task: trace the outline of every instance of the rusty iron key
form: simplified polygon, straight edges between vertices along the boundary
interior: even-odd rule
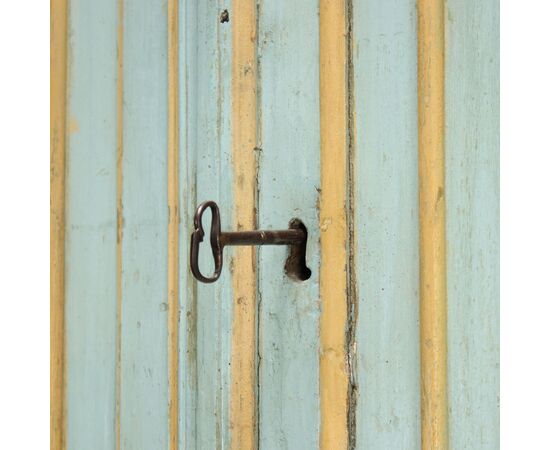
[[[310,278],[311,272],[306,265],[305,257],[307,238],[307,230],[299,219],[291,219],[288,230],[263,230],[232,232],[222,232],[219,208],[214,201],[207,201],[200,204],[196,211],[194,219],[194,230],[191,236],[190,263],[191,270],[196,279],[205,283],[215,282],[220,276],[223,265],[223,250],[225,246],[250,245],[290,245],[290,253],[285,264],[285,271],[287,275],[296,280],[302,281]],[[209,207],[212,215],[210,238],[210,242],[214,260],[214,272],[211,277],[207,277],[202,274],[199,267],[199,247],[204,237],[204,232],[202,224],[202,216]]]

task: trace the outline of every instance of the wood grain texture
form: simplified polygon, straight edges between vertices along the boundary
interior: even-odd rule
[[[319,13],[318,2],[314,0],[295,1],[281,0],[276,2],[263,2],[259,5],[258,30],[260,125],[258,224],[259,229],[284,229],[292,217],[300,218],[308,229],[307,263],[312,272],[311,278],[303,282],[293,281],[284,274],[284,266],[288,249],[280,246],[264,246],[259,248],[259,328],[258,347],[259,371],[259,449],[319,449],[320,429],[319,368],[319,326],[320,304],[319,277],[319,222],[317,206],[320,183],[319,66]]]
[[[348,240],[349,236],[347,219],[348,209],[348,151],[347,78],[348,72],[346,35],[347,31],[346,0],[322,0],[320,4],[320,114],[321,149],[320,241],[321,247],[320,286],[321,302],[320,333],[320,383],[321,425],[320,448],[324,450],[348,449],[348,396],[350,371],[348,366],[347,343],[348,305]]]
[[[62,450],[65,448],[65,422],[64,418],[65,398],[65,374],[64,370],[65,354],[64,344],[65,324],[64,315],[65,293],[65,167],[66,133],[66,78],[67,56],[67,0],[51,0],[50,5],[50,448]]]
[[[444,0],[418,0],[418,69],[419,207],[420,229],[420,320],[421,364],[422,449],[448,449],[447,348],[447,303],[445,213],[446,206],[445,179],[445,121],[444,82],[445,78],[444,55]]]
[[[197,448],[197,390],[198,382],[197,375],[198,369],[197,346],[197,307],[196,282],[191,273],[187,261],[189,253],[189,236],[192,231],[194,210],[197,204],[196,190],[197,126],[196,120],[198,72],[197,65],[198,19],[197,0],[185,0],[180,3],[179,52],[179,98],[179,116],[180,122],[179,143],[180,155],[179,162],[181,211],[180,232],[180,258],[187,263],[179,265],[180,278],[179,301],[181,311],[179,325],[180,356],[179,361],[179,448],[186,450],[193,450]]]
[[[495,0],[482,2],[449,0],[446,4],[446,54],[445,97],[447,216],[448,335],[449,423],[450,447],[455,450],[471,449],[494,450],[499,448],[499,112],[499,2]]]
[[[231,2],[188,0],[182,4],[182,30],[185,42],[181,47],[181,150],[180,179],[184,207],[182,211],[181,258],[187,261],[189,253],[189,240],[195,208],[201,201],[214,200],[219,204],[223,229],[230,229],[233,212],[233,178],[231,136],[231,120],[232,20],[222,23],[220,17],[224,9],[231,11]],[[185,285],[180,290],[180,304],[183,309],[180,333],[182,363],[180,373],[181,384],[180,431],[182,448],[190,449],[205,448],[226,449],[230,447],[229,428],[229,413],[232,309],[231,248],[224,251],[225,266],[221,279],[210,285],[198,283],[191,277],[187,263],[181,272]],[[212,267],[212,257],[206,245],[202,250],[200,265],[206,274]]]
[[[170,439],[169,444],[170,450],[177,450],[179,446],[179,322],[180,315],[179,294],[179,266],[180,260],[179,233],[180,229],[179,182],[179,82],[179,0],[168,0],[168,144],[168,165],[167,170],[168,194],[168,286],[169,380],[169,427]]]
[[[122,449],[165,449],[169,447],[169,424],[168,289],[168,124],[168,22],[166,1],[154,2],[143,1],[124,1],[123,18],[123,143],[122,166],[123,176],[122,191],[123,213],[122,247],[121,362],[120,437]]]
[[[355,121],[354,223],[357,302],[356,347],[357,372],[356,449],[420,449],[420,385],[418,305],[419,296],[418,185],[416,4],[414,0],[392,0],[383,2],[368,0],[353,3],[354,50],[353,54]]]
[[[234,202],[232,226],[233,230],[252,230],[257,228],[256,213],[257,173],[256,168],[257,140],[256,131],[257,109],[256,86],[257,82],[256,37],[256,0],[234,0],[230,20],[232,20],[232,105],[231,116],[232,130],[232,157],[234,177]],[[257,370],[256,345],[256,247],[242,246],[234,249],[232,269],[233,293],[233,313],[231,355],[231,389],[230,406],[231,450],[252,450],[257,448],[256,421],[256,374]]]
[[[117,72],[117,6],[108,1],[83,1],[71,3],[69,10],[68,99],[67,114],[68,123],[67,146],[66,266],[65,270],[66,306],[66,415],[67,427],[66,448],[71,449],[115,448],[115,428],[116,330],[117,305],[116,294],[116,251],[117,229],[116,192],[117,167],[116,100]]]

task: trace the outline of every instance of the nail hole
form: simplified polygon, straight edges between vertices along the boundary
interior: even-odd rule
[[[293,245],[289,246],[290,252],[285,264],[285,273],[291,278],[296,281],[303,281],[308,280],[311,276],[311,270],[307,267],[306,262],[307,234],[307,229],[301,220],[295,218],[290,221],[289,228],[294,229],[302,229],[306,235],[306,240],[301,244]]]
[[[229,13],[227,9],[223,10],[220,16],[220,23],[225,23],[229,22]]]

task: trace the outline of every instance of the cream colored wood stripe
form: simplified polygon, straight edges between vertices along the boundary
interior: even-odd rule
[[[321,142],[321,180],[320,213],[321,250],[320,287],[322,309],[320,324],[321,353],[320,357],[321,449],[326,450],[346,449],[348,445],[348,376],[346,351],[347,299],[347,249],[348,245],[347,202],[347,124],[346,41],[346,0],[322,0],[320,4],[320,114]]]
[[[427,450],[442,450],[448,448],[447,389],[447,306],[445,228],[444,105],[444,0],[418,0],[418,85],[419,143],[419,198],[420,236],[420,314],[422,449]]]
[[[65,426],[64,335],[64,309],[65,287],[64,275],[65,257],[65,158],[66,136],[66,84],[67,62],[67,0],[51,0],[50,7],[50,151],[51,162],[50,176],[50,325],[50,449],[65,449]]]
[[[169,312],[168,316],[169,376],[169,440],[170,450],[177,450],[179,439],[179,344],[179,227],[180,219],[179,196],[179,60],[179,0],[168,0],[168,160],[168,202],[169,212],[168,235],[168,304]]]
[[[256,228],[256,194],[257,190],[256,169],[256,85],[257,66],[256,53],[256,2],[252,0],[234,0],[231,17],[232,27],[232,146],[234,170],[234,230],[248,230]],[[230,412],[231,440],[231,450],[251,450],[257,448],[256,410],[256,255],[254,247],[241,247],[234,248],[233,271],[232,277],[234,302],[233,309]]]

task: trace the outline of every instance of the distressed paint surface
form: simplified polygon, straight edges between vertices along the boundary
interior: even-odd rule
[[[180,305],[179,337],[180,345],[179,372],[179,449],[195,450],[197,440],[197,344],[197,307],[196,284],[190,271],[186,255],[189,255],[189,235],[192,231],[194,209],[197,203],[196,182],[196,144],[197,140],[196,115],[197,99],[195,94],[198,82],[197,57],[197,6],[195,0],[185,0],[180,4],[179,51],[179,71],[180,75],[179,88],[179,108],[180,126],[179,139],[180,157],[179,162],[181,211],[180,232],[180,256],[185,263],[179,265],[180,279],[179,301]]]
[[[168,208],[167,189],[168,124],[167,85],[168,65],[167,61],[168,27],[166,1],[151,2],[145,1],[125,1],[123,11],[123,95],[122,138],[123,142],[122,163],[122,203],[123,207],[121,297],[120,436],[122,449],[168,449],[169,434],[168,426],[168,287],[167,282],[168,248]]]
[[[181,44],[180,61],[182,65],[181,116],[181,185],[184,208],[182,212],[181,257],[187,263],[181,267],[182,284],[180,303],[183,310],[180,333],[182,345],[182,365],[180,371],[183,387],[181,395],[180,422],[181,447],[187,449],[229,449],[229,413],[232,301],[231,259],[232,249],[224,250],[224,270],[220,280],[210,285],[196,282],[190,275],[188,266],[189,242],[195,208],[201,201],[214,200],[219,204],[223,229],[230,229],[233,212],[231,148],[231,22],[220,23],[220,14],[225,8],[232,10],[229,2],[189,0],[182,5],[182,21],[186,42]],[[200,263],[205,273],[209,273],[212,263],[206,244],[202,250]]]
[[[282,0],[277,2],[262,2],[259,7],[258,43],[260,116],[259,195],[258,225],[260,229],[274,229],[285,228],[292,217],[299,217],[308,229],[307,263],[312,272],[311,279],[296,283],[284,274],[284,265],[288,249],[278,246],[264,246],[259,248],[259,335],[258,339],[259,375],[259,449],[319,449],[320,413],[319,384],[319,318],[320,312],[319,267],[318,191],[320,187],[319,64],[319,15],[318,2],[313,0],[300,1]]]
[[[449,422],[450,448],[454,450],[478,449],[482,450],[499,449],[499,1],[493,0],[484,2],[451,0],[446,3],[446,79],[445,83],[446,123],[447,244],[448,308],[449,321],[448,332]]]
[[[415,1],[379,1],[353,2],[354,39],[355,163],[354,218],[356,287],[358,315],[356,329],[356,368],[357,372],[356,449],[420,449],[420,413],[418,295],[419,254],[418,249],[417,72],[416,27]]]
[[[425,395],[424,448],[445,448],[448,412],[450,449],[499,448],[499,385],[498,28],[498,2],[447,1],[443,18],[440,0],[422,0],[418,6],[424,31],[418,35],[415,1],[278,1],[166,0],[160,1],[70,2],[67,107],[66,122],[62,103],[52,110],[52,247],[52,312],[59,334],[52,333],[52,384],[57,410],[52,409],[52,442],[62,450],[65,420],[67,449],[289,449],[346,448],[348,441],[358,449],[417,449],[421,448],[420,394]],[[215,285],[196,284],[188,269],[189,240],[195,206],[208,198],[220,204],[223,229],[285,228],[291,216],[301,218],[308,228],[308,263],[313,277],[297,283],[284,276],[287,247],[226,248],[224,273]],[[439,340],[423,357],[424,390],[420,388],[419,249],[423,249],[424,281],[448,279],[435,294],[425,287],[424,331]],[[445,54],[440,46],[443,34],[424,21],[427,15],[445,25]],[[353,53],[346,55],[346,21],[353,20]],[[62,74],[52,86],[52,98],[65,98]],[[347,411],[349,380],[357,391],[355,410]],[[354,275],[332,271],[347,264],[348,250],[353,257]],[[357,316],[354,342],[344,341],[354,312]],[[419,180],[426,183],[420,201],[428,215],[419,217]],[[66,172],[66,222],[63,216],[63,176]],[[61,153],[67,125],[67,168]],[[62,61],[62,42],[51,40]],[[205,250],[201,264],[207,269],[211,259]],[[63,313],[66,319],[64,360],[62,327]],[[448,364],[444,343],[448,315]],[[449,407],[441,400],[448,382]],[[357,310],[344,309],[354,295]],[[441,301],[441,292],[448,292],[448,310]],[[62,8],[52,23],[60,28]],[[447,256],[439,250],[446,234]],[[66,397],[61,384],[66,367]],[[438,210],[446,209],[446,227]],[[226,8],[230,21],[220,21]],[[353,183],[350,199],[345,184]]]
[[[66,402],[67,426],[66,449],[80,449],[115,448],[116,287],[116,82],[117,6],[109,1],[84,1],[71,3],[69,10],[68,108],[67,165],[66,256]]]

